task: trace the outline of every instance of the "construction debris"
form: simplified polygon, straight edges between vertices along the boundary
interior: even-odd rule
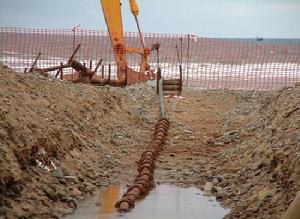
[[[90,61],[90,68],[87,68],[85,65],[74,59],[77,52],[79,51],[81,44],[79,44],[75,49],[66,64],[61,63],[60,65],[46,68],[40,68],[36,67],[38,61],[42,54],[40,52],[29,69],[29,71],[27,67],[23,73],[30,73],[34,71],[39,73],[45,76],[49,76],[49,72],[58,70],[55,75],[56,79],[60,74],[60,80],[64,79],[63,70],[67,68],[72,68],[77,72],[73,73],[76,74],[80,77],[74,78],[72,77],[71,79],[67,78],[67,80],[70,80],[75,83],[79,83],[80,82],[97,86],[103,86],[108,85],[116,87],[126,87],[128,78],[126,73],[124,80],[115,80],[111,79],[111,65],[109,65],[108,70],[108,78],[104,78],[104,65],[102,65],[102,79],[94,78],[94,76],[97,72],[103,61],[102,59],[98,62],[94,70],[91,70],[92,66],[92,61]]]

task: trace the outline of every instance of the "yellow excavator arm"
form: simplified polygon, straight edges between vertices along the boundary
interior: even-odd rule
[[[137,4],[135,0],[129,0],[130,5],[132,14],[135,18],[138,28],[140,40],[141,40],[142,48],[127,48],[125,44],[125,40],[122,20],[121,1],[119,0],[100,0],[100,1],[110,37],[111,43],[113,48],[118,70],[117,69],[117,73],[119,80],[123,80],[126,78],[129,85],[135,83],[149,80],[153,75],[150,75],[150,68],[147,62],[147,60],[151,52],[151,48],[146,48],[142,34],[140,28],[138,20],[139,9]],[[127,55],[129,53],[136,53],[141,55],[140,67],[139,71],[135,71],[128,66]]]

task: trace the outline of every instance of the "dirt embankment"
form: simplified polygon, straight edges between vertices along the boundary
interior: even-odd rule
[[[180,100],[169,99],[168,108],[171,113],[171,119],[173,123],[170,136],[170,141],[161,157],[157,173],[157,179],[161,182],[176,183],[184,186],[195,185],[213,194],[227,207],[232,208],[231,213],[225,218],[255,218],[268,219],[281,218],[281,214],[285,211],[300,189],[300,88],[288,88],[274,92],[244,92],[216,91],[190,92],[185,94],[188,98]],[[164,170],[168,170],[168,180],[164,175]]]
[[[143,85],[132,86],[126,89],[107,87],[95,87],[87,85],[75,84],[34,75],[18,75],[6,67],[0,66],[0,168],[0,217],[15,218],[56,218],[64,214],[73,212],[79,199],[101,187],[105,186],[119,179],[119,173],[128,166],[133,164],[135,160],[130,160],[132,152],[138,153],[146,144],[150,137],[153,126],[158,118],[158,104],[154,90],[147,86]]]
[[[0,67],[0,167],[0,217],[5,214],[10,218],[24,217],[29,218],[56,218],[75,209],[77,201],[92,192],[111,183],[126,184],[132,182],[136,172],[136,161],[151,138],[153,127],[159,115],[158,103],[153,89],[143,85],[134,86],[124,89],[105,87],[101,88],[59,81],[34,75],[19,75],[6,68]],[[225,90],[185,92],[186,99],[166,99],[166,107],[172,123],[168,141],[158,160],[154,178],[156,183],[169,183],[181,186],[197,186],[216,196],[219,201],[232,210],[226,218],[244,218],[279,219],[300,189],[300,87],[273,92],[234,92]]]

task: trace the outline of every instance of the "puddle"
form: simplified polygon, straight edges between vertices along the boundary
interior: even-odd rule
[[[136,202],[135,208],[131,212],[124,214],[119,214],[114,207],[114,205],[119,199],[125,190],[126,189],[119,186],[111,186],[102,194],[89,199],[80,204],[74,214],[65,217],[64,219],[117,219],[115,218],[124,219],[200,219],[221,219],[230,211],[221,207],[214,197],[205,196],[203,192],[198,189],[193,187],[185,188],[181,188],[174,185],[157,185],[143,200]]]

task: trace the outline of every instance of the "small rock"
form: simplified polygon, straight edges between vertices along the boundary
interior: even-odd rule
[[[84,182],[84,176],[82,174],[78,173],[77,175],[78,179],[80,182]]]
[[[218,178],[215,177],[213,180],[213,184],[219,184],[220,183],[218,179]]]
[[[105,155],[105,159],[106,158],[110,159],[112,157],[109,155]]]
[[[0,207],[0,216],[4,216],[8,214],[10,211],[10,209],[4,206]]]
[[[186,177],[190,176],[191,174],[187,172],[183,172],[182,175]]]
[[[263,200],[267,197],[269,197],[273,196],[274,192],[267,188],[263,189],[258,192],[258,199],[262,201]]]
[[[61,169],[64,176],[70,176],[71,174],[70,173],[66,168],[62,167]]]
[[[222,193],[223,192],[223,188],[219,186],[214,186],[214,190],[215,189],[217,193]]]
[[[74,209],[77,208],[77,205],[74,199],[69,199],[68,201],[68,205],[69,207]]]
[[[186,129],[182,131],[185,133],[188,134],[192,134],[192,131]]]
[[[46,186],[44,186],[43,189],[44,192],[48,197],[49,198],[54,201],[57,201],[58,200],[58,196],[55,191],[54,191],[50,188]]]
[[[255,213],[258,212],[259,208],[259,206],[257,205],[250,207],[246,210],[249,212]]]
[[[204,191],[211,191],[213,188],[213,183],[209,182],[206,182],[205,186],[204,187]]]
[[[180,136],[176,136],[172,139],[176,140],[180,139]]]
[[[264,160],[262,161],[260,161],[259,164],[258,164],[256,169],[259,170],[257,169],[261,169],[265,167],[268,167],[269,163],[268,161]]]
[[[63,178],[64,176],[63,172],[61,168],[58,168],[54,170],[51,172],[51,175],[57,178]]]
[[[82,193],[80,193],[82,192],[75,188],[73,189],[72,190],[72,194],[76,196],[81,196]]]
[[[193,136],[189,136],[188,139],[189,140],[194,140],[195,138],[195,136],[191,135]]]
[[[209,179],[207,180],[211,180],[213,178],[213,174],[212,171],[208,170],[207,169],[205,176]]]
[[[57,190],[56,195],[57,193],[57,195],[60,200],[65,198],[67,196],[67,192],[63,190]]]
[[[21,192],[21,188],[19,184],[17,183],[15,184],[14,184],[11,186],[12,192],[16,194],[17,195],[19,195]]]
[[[207,140],[206,144],[209,146],[215,146],[216,144],[214,140],[208,139],[210,140]]]
[[[65,179],[69,182],[73,182],[76,183],[78,181],[76,176],[65,176],[64,179]]]
[[[227,192],[223,189],[219,191],[215,194],[217,201],[218,201],[222,200],[228,196],[229,196],[229,193]]]
[[[227,145],[234,141],[234,137],[229,135],[225,136],[224,136],[221,141],[225,144]]]

